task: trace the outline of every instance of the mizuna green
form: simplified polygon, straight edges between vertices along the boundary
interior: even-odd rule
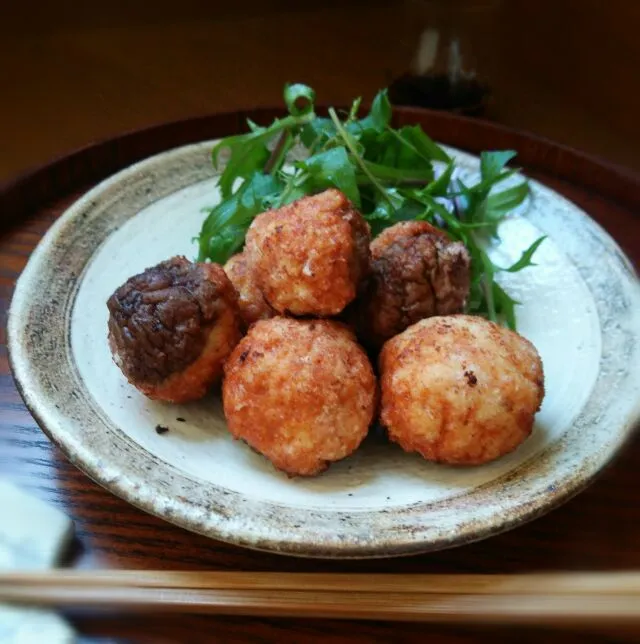
[[[246,232],[254,217],[265,210],[282,206],[302,197],[333,187],[343,192],[361,212],[370,225],[374,237],[386,227],[405,220],[424,220],[445,231],[451,239],[464,242],[471,256],[471,285],[466,312],[482,316],[516,329],[515,302],[500,286],[494,277],[501,271],[517,272],[533,264],[533,255],[545,237],[535,241],[511,267],[499,267],[492,262],[486,250],[492,239],[496,239],[499,222],[526,200],[530,189],[526,181],[500,191],[495,187],[517,171],[505,167],[517,154],[513,151],[485,151],[480,156],[480,177],[474,185],[467,185],[457,175],[455,161],[418,126],[391,127],[392,108],[385,89],[376,94],[367,116],[358,117],[361,99],[356,99],[346,114],[330,107],[327,118],[315,114],[315,90],[303,84],[285,85],[284,100],[289,114],[265,127],[248,121],[249,133],[224,138],[212,150],[212,164],[221,172],[219,183],[222,201],[209,210],[197,240],[199,248],[198,260],[223,263],[242,248]]]

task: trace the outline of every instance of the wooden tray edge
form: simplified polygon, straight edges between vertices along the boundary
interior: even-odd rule
[[[207,115],[156,124],[97,141],[59,156],[46,163],[24,172],[0,184],[0,227],[29,215],[40,205],[62,196],[70,191],[100,180],[142,159],[171,148],[211,138],[216,138],[246,130],[246,118],[263,123],[283,114],[283,109],[266,107]],[[420,124],[430,135],[444,143],[474,153],[492,149],[514,149],[518,151],[517,162],[528,170],[537,170],[581,186],[634,211],[640,209],[640,175],[597,157],[533,134],[487,121],[424,109],[399,107],[394,110],[395,125]]]

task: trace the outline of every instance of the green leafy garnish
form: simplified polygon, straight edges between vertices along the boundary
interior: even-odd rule
[[[509,272],[518,272],[529,266],[534,266],[536,265],[532,260],[533,255],[542,242],[547,238],[544,236],[539,238],[526,250],[522,254],[519,260],[517,260],[511,267],[502,270]]]
[[[303,84],[286,84],[284,91],[284,98],[287,108],[291,115],[296,116],[303,116],[307,114],[313,113],[315,98],[315,91],[311,88]]]
[[[297,166],[307,173],[308,177],[304,185],[308,195],[319,192],[330,187],[334,187],[342,191],[353,204],[360,208],[360,198],[355,171],[348,158],[348,153],[345,147],[336,147],[314,155]]]
[[[246,231],[254,217],[268,208],[269,200],[274,198],[282,188],[282,182],[274,176],[255,172],[248,180],[244,182],[231,198],[225,200],[210,210],[199,237],[199,262],[208,259],[215,262],[223,263],[243,246]]]
[[[440,176],[425,187],[425,192],[436,197],[446,197],[448,193],[453,173],[455,169],[454,161],[450,160],[447,166]]]
[[[398,131],[388,128],[389,133],[400,142],[401,146],[411,151],[415,158],[419,158],[427,162],[434,160],[447,163],[451,160],[443,149],[432,141],[424,132],[420,126],[405,126]]]
[[[387,90],[386,89],[379,92],[374,99],[369,114],[359,121],[356,121],[353,109],[350,113],[351,118],[349,119],[350,123],[356,123],[355,127],[361,131],[372,130],[378,132],[382,132],[387,127],[391,120],[392,112],[392,108],[388,98]],[[356,99],[354,102],[358,107],[360,103],[360,99]]]
[[[248,121],[248,133],[224,138],[212,150],[212,162],[221,173],[219,183],[222,202],[209,210],[199,236],[199,260],[223,263],[242,248],[246,232],[254,217],[267,209],[280,207],[302,197],[335,187],[344,193],[369,222],[374,236],[387,227],[405,220],[424,220],[444,230],[451,239],[464,243],[471,256],[471,287],[466,311],[516,328],[515,308],[518,304],[495,279],[502,272],[517,272],[534,265],[533,256],[545,237],[536,240],[513,265],[506,268],[493,264],[488,251],[497,238],[500,222],[529,196],[529,186],[525,181],[502,189],[501,185],[518,171],[506,166],[517,154],[512,150],[482,152],[480,159],[480,175],[474,184],[460,178],[456,158],[451,156],[418,126],[392,127],[392,108],[385,89],[376,95],[367,114],[359,118],[361,99],[355,99],[347,113],[330,108],[326,117],[316,114],[314,89],[306,85],[297,83],[284,86],[284,101],[288,114],[267,126]],[[303,160],[286,162],[293,148],[302,148],[306,153]]]
[[[505,165],[516,156],[516,152],[511,150],[502,151],[481,152],[480,163],[481,174],[483,181],[494,182],[501,175]]]

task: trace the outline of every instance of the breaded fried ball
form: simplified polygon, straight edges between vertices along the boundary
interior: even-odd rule
[[[170,402],[179,403],[201,398],[221,376],[223,363],[241,337],[239,326],[241,321],[238,309],[236,292],[221,266],[215,264],[193,263],[182,257],[173,257],[129,279],[112,294],[107,303],[109,311],[108,338],[114,360],[129,382],[150,398]]]
[[[226,273],[239,295],[238,304],[243,321],[245,330],[259,319],[267,319],[278,314],[274,310],[266,301],[255,281],[253,265],[245,252],[234,255],[228,260],[224,267]]]
[[[320,194],[302,198],[284,207],[258,215],[251,224],[246,239],[246,248],[254,265],[256,281],[268,303],[281,314],[325,316],[338,315],[355,297],[359,284],[368,271],[370,231],[367,223],[341,191],[330,189]]]
[[[381,387],[381,421],[387,428],[390,439],[409,452],[417,452],[430,461],[449,464],[470,465],[486,463],[512,451],[529,436],[544,395],[543,367],[537,351],[529,341],[516,333],[479,317],[463,315],[439,316],[420,321],[386,343],[380,355]]]
[[[324,471],[332,462],[345,458],[356,450],[366,435],[373,417],[376,398],[376,381],[370,362],[350,331],[339,323],[327,320],[305,320],[277,317],[256,322],[233,352],[226,364],[223,385],[223,406],[229,429],[234,437],[243,440],[271,461],[275,467],[291,476],[312,476]]]
[[[470,256],[463,243],[450,241],[445,233],[423,221],[409,221],[396,224],[384,230],[371,244],[372,263],[369,281],[358,307],[358,327],[363,340],[369,346],[378,348],[385,342],[419,320],[436,315],[446,315],[463,312],[469,292],[470,282]]]

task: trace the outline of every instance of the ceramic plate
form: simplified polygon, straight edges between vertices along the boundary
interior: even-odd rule
[[[289,479],[226,432],[218,391],[199,403],[179,406],[150,402],[130,386],[112,361],[107,342],[107,297],[130,276],[175,254],[195,255],[193,240],[204,218],[202,209],[217,202],[216,177],[210,163],[211,141],[172,150],[141,162],[105,181],[81,198],[55,223],[32,256],[16,287],[9,320],[11,363],[24,399],[45,432],[80,469],[109,490],[144,510],[190,530],[239,545],[297,555],[325,557],[375,557],[415,553],[467,543],[505,530],[545,512],[583,488],[625,442],[638,415],[640,400],[640,293],[636,273],[611,238],[581,210],[549,189],[532,181],[532,196],[520,212],[500,225],[501,244],[491,251],[498,263],[508,266],[537,236],[549,235],[537,253],[537,266],[507,277],[502,285],[523,305],[518,310],[519,331],[537,346],[544,364],[547,394],[531,437],[517,451],[489,465],[467,469],[434,465],[371,436],[356,454],[314,479]],[[454,151],[465,173],[477,173],[477,158]],[[170,429],[158,435],[157,424]]]

